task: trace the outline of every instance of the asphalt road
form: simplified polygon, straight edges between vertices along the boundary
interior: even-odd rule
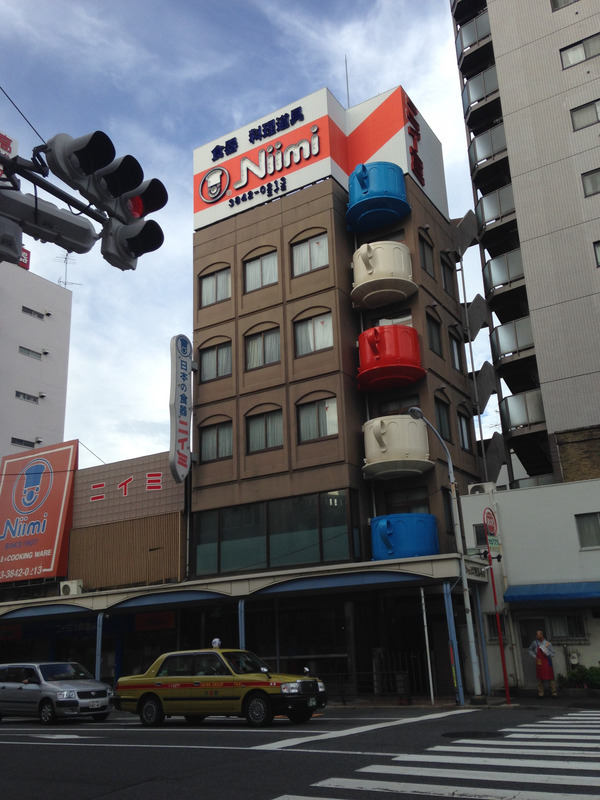
[[[327,708],[305,725],[293,725],[286,719],[276,719],[268,729],[251,730],[242,719],[211,718],[194,727],[174,717],[157,729],[143,728],[135,716],[116,711],[106,723],[71,722],[45,727],[35,721],[4,719],[0,724],[0,796],[5,800],[222,800],[363,800],[386,793],[399,798],[457,797],[496,800],[567,800],[600,796],[600,709],[550,701],[479,707],[351,706]]]

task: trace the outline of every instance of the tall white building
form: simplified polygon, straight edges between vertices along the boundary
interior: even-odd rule
[[[458,66],[463,84],[463,107],[467,131],[486,299],[490,314],[492,356],[496,378],[503,435],[508,449],[516,454],[530,477],[513,485],[600,477],[600,5],[594,0],[453,0],[449,3],[455,25]]]
[[[63,441],[66,401],[72,295],[70,291],[28,271],[15,263],[1,262],[0,267],[0,457],[40,446]]]

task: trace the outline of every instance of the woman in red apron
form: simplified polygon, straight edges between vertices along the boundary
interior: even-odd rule
[[[536,636],[529,649],[529,653],[536,659],[536,675],[538,683],[538,697],[544,697],[545,691],[545,681],[549,682],[551,695],[553,697],[557,697],[557,690],[552,661],[555,653],[550,642],[545,639],[543,631],[538,630]]]

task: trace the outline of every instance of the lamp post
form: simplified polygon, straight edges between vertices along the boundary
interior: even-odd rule
[[[437,438],[442,446],[447,458],[451,499],[452,519],[457,551],[459,555],[460,574],[466,620],[469,649],[475,696],[481,695],[481,679],[480,668],[476,650],[472,612],[465,565],[464,551],[460,526],[460,521],[453,465],[450,453],[441,435],[423,414],[422,410],[417,407],[412,407],[407,411],[413,419],[422,420]]]

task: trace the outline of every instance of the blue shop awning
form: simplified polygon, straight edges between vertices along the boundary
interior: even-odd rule
[[[580,582],[549,583],[535,584],[511,585],[504,594],[504,601],[510,603],[543,603],[564,602],[573,603],[596,600],[600,602],[600,581],[584,581]]]
[[[215,592],[200,590],[184,590],[180,591],[163,592],[139,595],[120,602],[107,609],[110,612],[121,610],[160,608],[167,606],[190,604],[206,600],[227,599],[225,595]]]
[[[310,576],[289,580],[274,584],[258,590],[255,594],[280,594],[292,592],[300,592],[326,590],[355,589],[366,589],[379,586],[398,586],[402,584],[416,583],[425,585],[430,582],[429,578],[415,574],[386,571],[365,571],[356,573]]]
[[[31,618],[53,617],[86,612],[90,614],[90,610],[81,606],[70,604],[58,605],[60,604],[49,604],[44,606],[26,607],[13,610],[0,616],[0,621],[24,619]]]

